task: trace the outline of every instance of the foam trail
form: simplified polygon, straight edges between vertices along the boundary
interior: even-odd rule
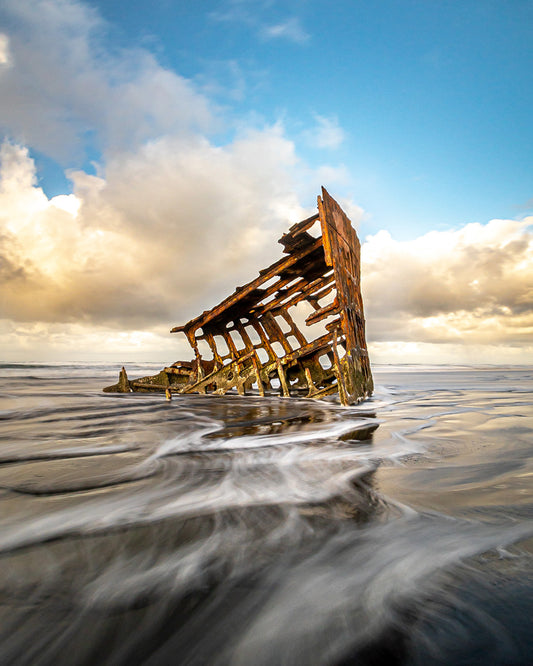
[[[177,396],[168,404],[161,396],[101,394],[109,378],[91,375],[91,367],[0,367],[10,386],[0,397],[3,420],[0,435],[0,588],[0,663],[43,666],[201,664],[228,666],[285,664],[291,666],[370,666],[377,663],[442,666],[452,663],[531,664],[533,641],[527,622],[533,613],[530,573],[533,548],[531,509],[533,372],[524,370],[416,369],[379,370],[375,398],[349,409],[332,402],[227,396]]]

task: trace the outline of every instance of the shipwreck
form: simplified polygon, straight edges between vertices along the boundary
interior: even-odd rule
[[[336,201],[322,187],[322,196],[318,198],[318,213],[294,225],[280,239],[284,256],[214,307],[182,325],[171,328],[171,333],[184,333],[195,355],[192,360],[174,362],[156,375],[130,380],[122,367],[117,384],[104,388],[105,392],[157,391],[184,394],[196,393],[222,395],[230,391],[243,395],[250,391],[258,394],[320,398],[337,393],[341,404],[350,405],[372,394],[373,383],[365,336],[365,323],[360,284],[360,243],[349,219]]]

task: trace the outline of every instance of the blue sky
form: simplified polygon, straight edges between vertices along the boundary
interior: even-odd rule
[[[4,0],[0,9],[0,128],[3,142],[2,191],[5,280],[12,292],[3,305],[1,338],[17,358],[29,353],[60,358],[72,353],[72,336],[85,340],[78,354],[90,355],[101,340],[110,353],[160,350],[168,327],[205,308],[274,257],[266,241],[313,209],[322,184],[348,209],[363,241],[367,273],[369,334],[379,360],[491,359],[494,347],[508,346],[508,359],[533,358],[531,217],[533,213],[533,80],[533,4],[532,0],[343,2],[233,0],[178,2],[47,0]],[[166,278],[175,299],[166,296],[142,250],[149,243],[154,256],[182,245],[187,239],[187,254]],[[230,242],[214,276],[195,254],[207,246],[222,247],[237,229],[245,230],[238,262]],[[104,267],[118,247],[126,248],[146,288],[132,289],[133,267],[123,260],[120,279],[112,289],[106,282]],[[188,282],[194,255],[197,285]],[[456,265],[459,256],[470,266],[468,274]],[[259,219],[249,223],[252,211],[265,211]],[[402,287],[391,291],[391,280]]]
[[[301,155],[312,163],[325,161],[345,165],[348,175],[342,193],[353,197],[369,213],[368,229],[391,228],[398,237],[410,237],[427,229],[532,213],[533,103],[533,4],[529,2],[482,2],[398,1],[366,2],[353,1],[325,4],[321,2],[90,2],[109,23],[103,39],[115,47],[130,48],[140,45],[154,52],[162,64],[199,83],[223,109],[228,131],[217,137],[222,143],[240,122],[261,124],[282,120]],[[313,146],[305,137],[317,116],[337,122],[346,139],[335,150]],[[58,193],[58,187],[50,177],[49,192]],[[47,172],[43,163],[42,184],[47,189]]]

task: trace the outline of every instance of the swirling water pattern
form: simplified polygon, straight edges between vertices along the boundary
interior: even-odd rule
[[[532,592],[533,371],[529,368],[489,368],[383,367],[375,369],[376,393],[371,400],[347,409],[334,402],[252,397],[177,396],[168,404],[161,395],[100,393],[117,371],[98,365],[3,364],[0,368],[0,589],[0,664],[207,664],[319,666],[358,664],[528,664],[533,661]]]

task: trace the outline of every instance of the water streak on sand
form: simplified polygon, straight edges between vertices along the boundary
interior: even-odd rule
[[[104,395],[99,390],[116,371],[115,367],[5,364],[0,369],[4,387],[0,395],[0,587],[4,601],[0,609],[0,663],[5,664],[282,664],[299,665],[468,663],[529,664],[533,655],[531,634],[533,525],[531,491],[533,472],[533,372],[528,368],[376,368],[377,391],[372,400],[344,409],[335,402],[249,397],[178,396],[168,404],[161,395]]]

